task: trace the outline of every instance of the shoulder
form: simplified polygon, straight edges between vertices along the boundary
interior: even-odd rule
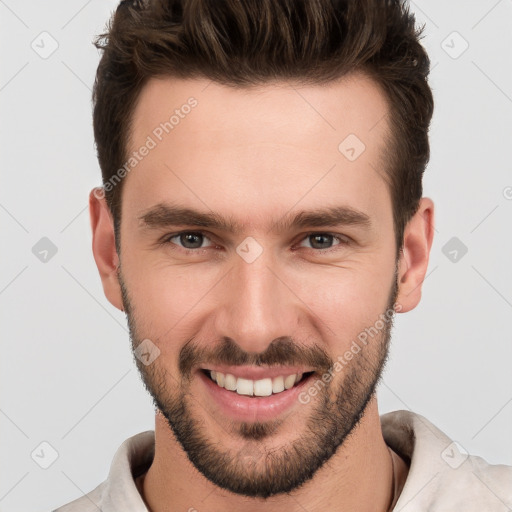
[[[101,502],[106,484],[106,482],[103,482],[86,495],[80,497],[56,509],[52,510],[52,512],[98,512],[99,508],[98,506]]]
[[[446,490],[447,504],[465,506],[467,511],[470,504],[469,510],[503,511],[512,508],[512,466],[499,464],[495,465],[489,463],[481,457],[468,454],[466,458],[458,468],[449,468],[439,474],[440,479],[439,487]]]
[[[512,466],[490,464],[481,457],[467,453],[461,445],[449,437],[437,427],[424,417],[416,413],[401,410],[388,413],[381,416],[382,433],[386,443],[404,458],[410,465],[406,481],[394,510],[403,512],[427,510],[432,511],[463,510],[467,512],[500,512],[512,508]]]
[[[147,510],[135,482],[135,478],[147,470],[151,464],[154,456],[154,431],[150,430],[135,435],[125,440],[118,448],[112,461],[107,479],[88,493],[52,511],[53,512],[112,512],[122,511],[127,512]]]

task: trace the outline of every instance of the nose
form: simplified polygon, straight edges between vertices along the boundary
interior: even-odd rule
[[[237,255],[233,258],[235,264],[222,284],[215,320],[217,338],[227,336],[233,339],[243,351],[254,353],[263,353],[274,339],[284,336],[294,336],[300,320],[301,301],[293,292],[293,284],[282,268],[277,266],[269,251],[265,251],[254,261],[249,263]]]

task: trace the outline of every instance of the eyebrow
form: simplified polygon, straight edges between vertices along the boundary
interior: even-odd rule
[[[214,212],[202,212],[191,208],[162,203],[145,210],[137,217],[142,228],[155,229],[182,226],[190,226],[213,229],[234,234],[240,234],[243,230],[243,226],[232,217],[224,217]],[[301,211],[293,216],[285,216],[273,223],[270,231],[281,232],[298,228],[333,226],[357,226],[368,230],[373,226],[370,217],[363,212],[347,206],[335,206]]]

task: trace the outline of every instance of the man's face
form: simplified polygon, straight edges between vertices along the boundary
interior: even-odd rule
[[[150,151],[125,178],[122,202],[121,245],[119,276],[134,349],[142,342],[158,357],[148,365],[136,359],[142,378],[168,425],[196,468],[217,485],[236,493],[260,498],[292,490],[310,478],[329,459],[359,421],[374,393],[386,359],[391,326],[390,314],[397,292],[395,243],[390,195],[384,177],[385,163],[382,158],[387,130],[387,104],[376,85],[359,75],[329,85],[300,87],[282,83],[251,89],[230,88],[200,80],[152,80],[144,87],[134,114],[130,153],[149,143]],[[306,378],[285,391],[262,397],[244,395],[218,386],[208,377],[209,370],[230,368],[234,376],[250,376],[280,386],[278,377],[306,371]],[[219,225],[206,227],[181,219],[171,226],[162,205],[191,209],[229,221],[240,229],[235,231]],[[345,209],[339,220],[291,222],[298,213],[330,209]],[[161,128],[178,109],[171,128]],[[259,369],[260,373],[243,373],[246,368]],[[321,378],[331,368],[331,380]]]

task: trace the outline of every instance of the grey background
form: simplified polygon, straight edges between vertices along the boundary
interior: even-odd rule
[[[1,358],[0,451],[0,511],[49,510],[87,493],[107,477],[112,457],[123,440],[154,425],[153,407],[140,381],[131,354],[125,317],[105,299],[92,255],[87,195],[101,181],[93,143],[90,92],[99,55],[91,42],[118,3],[111,0],[24,2],[0,0],[0,117],[1,162],[0,217],[2,240],[0,279]],[[425,192],[436,204],[436,232],[422,302],[415,311],[397,316],[390,360],[379,393],[380,413],[407,408],[425,416],[468,451],[495,463],[512,464],[512,343],[512,280],[511,261],[512,179],[510,151],[512,144],[512,0],[464,1],[419,0],[411,4],[419,23],[426,23],[425,45],[432,59],[431,85],[437,102],[431,132],[431,160],[424,179]],[[44,452],[38,463],[50,463],[51,451],[43,442],[48,442],[59,455],[49,469],[42,469],[30,454]],[[46,263],[35,256],[47,248]],[[46,55],[56,43],[58,47],[50,56]]]

